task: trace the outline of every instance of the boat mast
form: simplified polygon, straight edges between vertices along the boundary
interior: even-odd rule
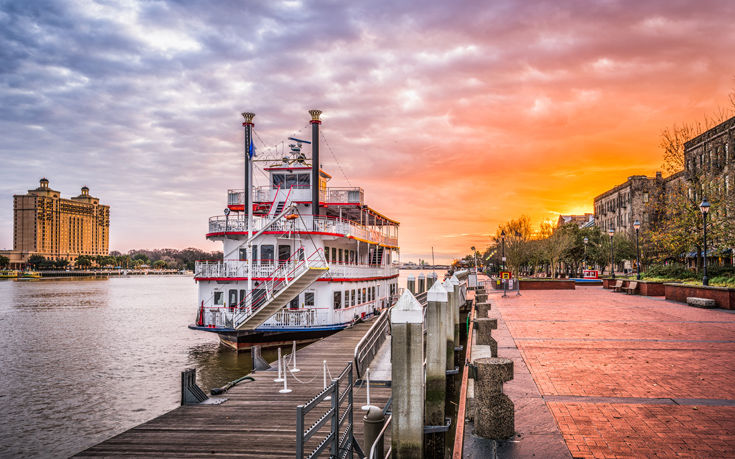
[[[245,112],[241,114],[246,121],[242,124],[245,128],[244,149],[245,168],[243,197],[244,205],[244,210],[247,210],[247,231],[248,243],[246,247],[246,255],[248,262],[248,302],[247,306],[252,306],[253,294],[252,296],[253,285],[252,280],[253,264],[252,241],[251,243],[253,221],[251,197],[252,197],[252,159],[251,155],[255,153],[252,147],[252,128],[254,125],[252,121],[256,114],[249,112]]]

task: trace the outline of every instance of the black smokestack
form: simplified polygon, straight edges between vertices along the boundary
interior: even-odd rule
[[[321,122],[320,118],[321,110],[308,110],[312,118],[310,122],[312,126],[312,214],[315,216],[319,216],[319,198],[320,192],[319,188],[320,180],[320,169],[319,146],[319,126]]]

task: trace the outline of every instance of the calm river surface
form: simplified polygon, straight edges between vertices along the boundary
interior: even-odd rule
[[[197,284],[189,276],[133,276],[128,278],[85,279],[0,280],[0,408],[3,412],[0,427],[0,457],[66,457],[177,407],[180,395],[180,372],[186,368],[196,368],[199,385],[206,391],[249,373],[251,368],[250,353],[236,353],[220,347],[216,335],[189,330],[186,326],[194,321]],[[399,286],[405,287],[407,275],[418,276],[422,271],[400,271]],[[272,352],[264,352],[265,359],[276,360]]]

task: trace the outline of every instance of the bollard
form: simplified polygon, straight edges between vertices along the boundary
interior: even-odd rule
[[[423,308],[407,289],[398,300],[391,313],[391,351],[392,373],[393,412],[391,444],[393,454],[400,458],[423,458],[424,421],[423,314]]]
[[[412,274],[407,277],[407,288],[414,296],[416,293],[416,289],[415,278]]]
[[[276,382],[283,382],[282,367],[282,360],[281,347],[277,348],[278,358],[277,362],[278,368],[278,377],[273,381]]]
[[[422,293],[427,290],[426,289],[426,278],[424,274],[423,273],[418,276],[418,293]]]
[[[453,325],[454,318],[453,311],[455,304],[454,285],[447,279],[443,284],[443,286],[446,290],[448,294],[448,300],[446,313],[443,321],[445,329],[446,348],[445,352],[446,356],[446,364],[445,366],[446,370],[454,370],[454,349],[455,345],[454,340],[454,323]]]
[[[477,330],[476,345],[489,345],[491,349],[491,357],[498,357],[497,351],[498,349],[497,341],[492,337],[491,332],[493,329],[497,329],[497,319],[492,318],[479,318],[474,320]]]
[[[283,389],[279,390],[279,393],[289,393],[293,391],[287,387],[287,369],[285,359],[282,360],[283,370]]]
[[[475,298],[477,303],[480,303],[488,301],[487,300],[488,294],[483,290],[482,292],[478,291],[476,293]]]
[[[482,437],[497,440],[506,439],[514,435],[514,404],[503,392],[503,383],[513,379],[513,361],[505,358],[481,358],[473,362],[476,372],[474,386],[476,407],[475,420],[475,434]]]
[[[384,459],[384,436],[381,436],[379,441],[375,444],[377,438],[385,423],[386,418],[382,410],[378,407],[374,406],[370,406],[363,418],[365,445],[365,452],[367,452],[369,458],[376,459]],[[373,448],[373,445],[375,445],[374,454],[370,456],[370,452]]]
[[[486,318],[489,316],[489,312],[491,309],[491,304],[487,302],[484,302],[480,303],[476,303],[477,317],[480,318]]]
[[[297,368],[296,363],[296,357],[297,347],[295,339],[293,342],[292,351],[293,368],[290,371],[293,373],[300,372],[300,369]],[[285,370],[285,364],[284,366],[284,372]]]

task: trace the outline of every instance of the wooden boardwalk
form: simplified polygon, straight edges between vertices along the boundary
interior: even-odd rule
[[[228,400],[220,405],[203,405],[183,406],[114,437],[82,452],[77,456],[144,456],[195,457],[208,456],[231,457],[294,457],[296,446],[296,406],[305,403],[319,393],[323,387],[322,362],[326,360],[332,377],[336,378],[353,357],[355,346],[374,322],[370,321],[339,332],[305,347],[297,351],[297,366],[302,370],[294,375],[302,382],[290,377],[287,384],[292,393],[280,394],[283,383],[273,382],[276,374],[270,371],[254,373],[255,382],[243,382],[222,395]],[[354,387],[354,425],[357,439],[364,450],[362,417],[364,413],[360,409],[366,402],[366,391],[364,387]],[[371,387],[371,403],[382,408],[390,397],[391,389],[386,387]],[[327,410],[330,402],[323,402],[306,417],[306,428]],[[316,436],[322,438],[321,432],[328,433],[328,422]],[[307,442],[307,454],[317,442]]]

